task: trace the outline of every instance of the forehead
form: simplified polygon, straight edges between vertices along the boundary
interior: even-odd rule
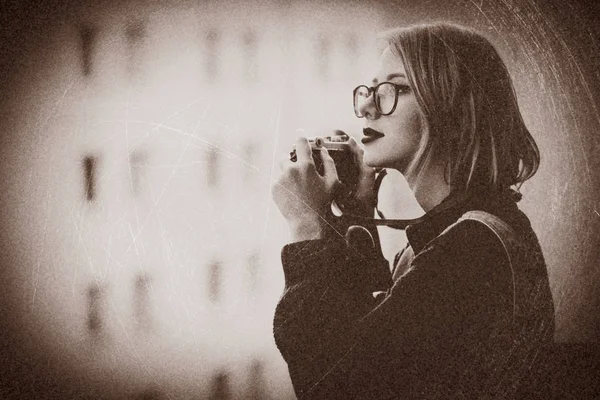
[[[396,75],[400,74],[405,75],[405,69],[403,64],[399,56],[395,55],[388,46],[382,53],[379,59],[378,69],[375,76],[373,80],[374,81],[382,82],[387,80],[390,75]]]

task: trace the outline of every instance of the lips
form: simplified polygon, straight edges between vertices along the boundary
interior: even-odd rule
[[[364,144],[369,143],[378,139],[386,135],[384,135],[384,134],[371,128],[364,128],[363,131],[364,137],[360,141]]]

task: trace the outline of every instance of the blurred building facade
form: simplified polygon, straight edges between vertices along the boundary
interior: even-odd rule
[[[298,134],[317,135],[342,127],[359,127],[353,115],[350,95],[368,64],[378,20],[378,11],[354,4],[334,13],[327,5],[280,2],[133,4],[80,5],[48,27],[41,45],[31,54],[17,87],[23,98],[12,104],[21,111],[14,127],[22,135],[15,154],[22,154],[14,183],[22,190],[14,193],[9,212],[25,224],[9,233],[24,240],[9,273],[14,283],[9,298],[13,330],[44,376],[48,373],[74,394],[120,398],[293,399],[287,371],[272,339],[272,315],[284,283],[278,255],[287,235],[285,226],[270,198],[270,186]]]

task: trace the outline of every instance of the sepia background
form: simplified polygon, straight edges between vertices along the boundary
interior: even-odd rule
[[[512,73],[523,116],[541,150],[542,164],[536,177],[524,185],[521,207],[530,217],[546,256],[556,310],[556,342],[597,345],[600,325],[600,147],[598,6],[580,1],[505,0],[440,1],[131,1],[4,2],[2,8],[0,55],[0,252],[1,398],[258,399],[294,399],[286,367],[272,340],[273,311],[284,286],[279,251],[288,239],[287,227],[270,198],[270,186],[297,135],[319,136],[340,128],[358,139],[362,122],[353,115],[350,93],[355,86],[370,81],[377,61],[376,35],[383,30],[417,22],[447,20],[475,28],[494,42]],[[394,218],[414,217],[421,213],[401,176],[391,174],[382,187],[381,206]],[[383,251],[389,260],[406,242],[403,232],[381,228]]]

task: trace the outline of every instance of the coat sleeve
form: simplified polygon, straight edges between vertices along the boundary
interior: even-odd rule
[[[369,278],[377,266],[349,253],[343,241],[310,241],[287,246],[283,249],[282,258],[287,285],[275,313],[274,334],[277,345],[287,363],[297,397],[314,399],[357,398],[395,398],[400,394],[420,396],[419,383],[426,379],[429,388],[435,388],[440,363],[456,363],[451,357],[478,340],[483,335],[490,335],[495,323],[490,317],[509,309],[510,292],[508,271],[502,271],[503,254],[493,236],[467,220],[431,244],[413,260],[412,268],[389,290],[383,300],[377,301],[371,296],[374,288]],[[462,362],[444,370],[464,375],[468,356]]]

